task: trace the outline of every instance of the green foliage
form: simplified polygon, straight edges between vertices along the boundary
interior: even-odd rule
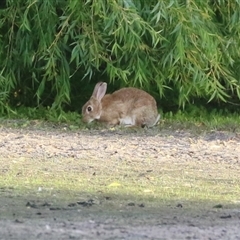
[[[240,50],[240,0],[211,1],[153,0],[148,1],[130,0],[117,1],[113,0],[73,0],[69,1],[61,0],[44,1],[40,0],[6,0],[6,4],[0,4],[0,109],[2,113],[14,106],[23,105],[33,107],[41,105],[57,109],[70,109],[69,105],[72,104],[72,110],[79,110],[81,103],[85,101],[92,91],[87,85],[100,80],[109,81],[114,87],[127,86],[136,86],[146,89],[162,102],[183,107],[188,103],[192,103],[199,98],[203,103],[209,101],[238,103],[240,98]]]
[[[79,126],[81,125],[80,116],[78,113],[74,112],[60,111],[56,109],[54,109],[43,107],[36,108],[30,107],[25,107],[21,106],[16,109],[16,110],[11,112],[5,117],[2,115],[0,115],[2,121],[6,121],[7,119],[11,119],[14,121],[22,123],[23,122],[19,120],[23,120],[24,124],[28,122],[30,125],[30,121],[48,122],[54,124],[58,123],[63,124],[67,123],[69,125],[74,125]]]
[[[191,106],[186,107],[185,111],[179,110],[174,113],[171,111],[162,114],[162,120],[160,123],[161,128],[166,129],[184,130],[189,129],[187,130],[192,131],[195,133],[200,133],[204,131],[212,131],[216,130],[221,131],[240,132],[240,116],[239,111],[232,112],[225,108],[220,110],[216,108],[210,107],[209,108],[191,105]]]

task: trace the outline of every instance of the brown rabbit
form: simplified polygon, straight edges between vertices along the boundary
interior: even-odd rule
[[[106,123],[109,125],[117,125],[138,126],[145,127],[143,126],[151,127],[157,124],[160,118],[157,109],[157,105],[155,99],[145,91],[135,88],[123,88],[114,92],[111,94],[105,94],[107,89],[107,83],[103,82],[98,82],[95,87],[91,97],[85,104],[82,108],[83,121],[89,123],[95,120]]]

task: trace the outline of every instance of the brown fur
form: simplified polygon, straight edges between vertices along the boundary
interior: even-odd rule
[[[134,88],[123,88],[111,94],[107,94],[100,98],[97,95],[97,90],[102,87],[103,83],[98,83],[95,87],[93,94],[89,101],[82,107],[83,122],[90,122],[95,119],[101,122],[106,123],[110,125],[117,125],[122,123],[124,125],[149,126],[154,126],[159,118],[156,102],[154,98],[146,92],[142,90]],[[90,113],[87,109],[90,105],[93,109]],[[130,122],[134,119],[134,123]],[[126,124],[128,121],[129,118],[129,124]]]

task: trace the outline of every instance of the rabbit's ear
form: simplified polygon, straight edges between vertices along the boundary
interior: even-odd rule
[[[100,83],[97,83],[94,89],[92,96],[96,98],[98,101],[102,101],[101,100],[104,96],[106,92],[107,88],[107,83],[103,82],[98,82]]]

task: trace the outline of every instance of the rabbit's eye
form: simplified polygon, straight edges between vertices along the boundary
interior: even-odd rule
[[[87,109],[88,112],[91,112],[92,111],[92,107],[90,106],[88,106]]]

